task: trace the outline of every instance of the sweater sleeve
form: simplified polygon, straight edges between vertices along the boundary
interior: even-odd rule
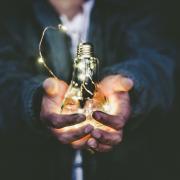
[[[175,47],[167,39],[163,34],[164,32],[159,25],[163,23],[159,23],[158,25],[156,17],[150,16],[134,22],[125,26],[125,37],[126,43],[124,49],[127,49],[127,57],[120,62],[110,67],[106,67],[103,71],[102,78],[109,75],[113,75],[118,74],[131,78],[134,82],[134,88],[130,93],[131,97],[132,111],[132,118],[136,118],[136,126],[138,126],[147,115],[155,110],[165,112],[169,110],[172,104],[174,95],[174,81]],[[131,122],[128,123],[131,124]]]
[[[21,133],[19,132],[30,130],[34,128],[37,120],[37,117],[35,111],[38,107],[34,106],[40,106],[40,98],[36,98],[38,93],[42,91],[41,88],[42,82],[47,78],[46,75],[36,73],[31,69],[31,65],[24,54],[21,49],[18,45],[18,41],[17,37],[11,35],[13,34],[8,34],[8,30],[2,27],[1,26],[0,35],[0,103],[0,133]]]

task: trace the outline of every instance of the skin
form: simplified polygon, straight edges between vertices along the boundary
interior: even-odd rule
[[[105,125],[114,129],[114,132],[112,131],[97,129],[93,130],[91,134],[92,136],[93,137],[89,139],[87,143],[89,146],[90,147],[99,152],[107,152],[113,149],[113,147],[119,144],[123,139],[123,129],[125,125],[129,118],[131,111],[130,103],[130,99],[128,93],[124,92],[125,93],[117,93],[116,95],[120,102],[120,106],[119,107],[121,110],[121,112],[115,115],[111,115],[101,112],[97,111],[93,113],[93,118]]]
[[[116,110],[113,115],[108,114],[98,111],[94,112],[93,115],[94,119],[95,119],[103,124],[104,126],[103,130],[101,129],[96,129],[92,130],[91,135],[88,140],[87,138],[86,138],[74,143],[73,146],[77,149],[85,148],[90,149],[88,148],[95,150],[93,151],[102,152],[107,152],[113,149],[113,147],[119,144],[120,144],[123,139],[123,129],[130,116],[131,112],[130,98],[128,92],[132,89],[133,85],[133,81],[131,79],[123,77],[119,75],[115,75],[117,76],[109,76],[104,79],[99,85],[99,89],[100,93],[103,93],[110,102],[114,102],[114,106],[113,106]]]
[[[67,16],[70,20],[78,13],[82,10],[82,6],[84,2],[84,0],[49,0],[51,4],[57,12],[59,15],[63,14]]]
[[[45,80],[43,84],[44,92],[45,92],[42,101],[40,116],[41,121],[50,131],[60,143],[65,144],[71,144],[72,142],[80,139],[92,132],[93,128],[91,125],[86,125],[78,129],[72,126],[74,125],[82,122],[85,120],[85,116],[81,114],[63,115],[58,112],[60,112],[60,108],[66,91],[68,86],[65,82],[52,78],[48,78],[50,79]],[[68,130],[65,130],[65,128],[71,126],[73,127]]]
[[[68,86],[65,82],[52,78],[45,80],[43,84],[44,92],[45,92],[42,101],[41,111],[40,115],[42,123],[45,125],[59,142],[63,144],[67,144],[71,145],[74,149],[88,149],[90,148],[98,152],[107,152],[111,150],[115,146],[122,142],[123,136],[123,128],[128,120],[130,115],[131,110],[130,105],[130,100],[128,92],[133,86],[133,82],[129,79],[118,76],[109,76],[103,80],[100,84],[100,90],[109,100],[113,99],[113,103],[115,100],[117,107],[117,114],[111,115],[101,112],[97,111],[93,113],[93,118],[102,123],[106,128],[102,130],[100,129],[95,129],[90,125],[86,125],[82,127],[77,129],[73,125],[83,122],[85,120],[85,116],[81,114],[63,115],[59,113],[60,107],[64,97],[66,91]],[[111,87],[111,91],[109,88],[106,91],[106,87]],[[66,127],[72,127],[67,130]],[[114,84],[114,81],[119,82]],[[116,84],[119,86],[112,86]]]
[[[97,111],[93,113],[94,120],[95,119],[105,125],[114,129],[114,132],[97,129],[93,130],[91,134],[93,136],[87,142],[89,146],[90,147],[96,151],[101,152],[107,152],[113,149],[114,145],[115,146],[122,142],[123,136],[123,128],[128,120],[130,116],[131,112],[130,98],[128,92],[132,89],[133,85],[134,85],[132,80],[128,78],[126,78],[120,75],[116,75],[114,76],[109,76],[102,80],[102,81],[99,86],[100,91],[104,94],[109,101],[115,102],[115,108],[116,110],[115,114],[111,115],[101,112]]]

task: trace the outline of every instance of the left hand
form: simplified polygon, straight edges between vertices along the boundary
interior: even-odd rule
[[[70,145],[74,147],[72,143],[74,141],[78,141],[83,138],[87,137],[93,129],[92,125],[87,124],[79,127],[79,128],[75,127],[78,126],[87,118],[82,114],[61,114],[60,112],[60,108],[66,92],[68,87],[68,86],[64,81],[53,78],[48,78],[43,82],[44,94],[42,100],[41,108],[40,117],[41,122],[58,141],[62,144],[66,144]],[[82,148],[86,145],[80,144],[79,143],[80,148]]]
[[[103,124],[105,128],[101,129],[94,129],[91,134],[92,138],[89,139],[87,143],[89,147],[99,152],[105,152],[110,151],[113,147],[121,142],[123,137],[123,128],[129,118],[131,112],[130,99],[128,91],[132,89],[133,85],[133,81],[131,79],[123,77],[119,75],[114,75],[116,76],[109,76],[104,79],[99,85],[99,91],[104,94],[109,101],[113,106],[113,115],[108,114],[103,112],[97,111],[93,113],[93,117],[98,121]]]

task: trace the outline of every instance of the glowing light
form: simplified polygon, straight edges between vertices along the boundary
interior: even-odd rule
[[[86,79],[86,75],[82,74],[80,74],[79,73],[78,78],[80,81],[85,81]]]
[[[109,102],[106,102],[103,106],[103,111],[106,112],[110,113],[110,112],[112,108],[112,107]]]
[[[85,62],[81,62],[77,64],[77,67],[82,70],[83,70],[87,67],[86,66]]]
[[[43,31],[40,39],[39,46],[39,54],[38,63],[43,65],[44,67],[49,73],[51,75],[55,78],[58,79],[58,78],[48,66],[44,60],[41,49],[42,43],[45,35],[47,31],[51,29],[52,30],[59,30],[64,33],[66,33],[68,30],[66,27],[61,24],[57,25],[59,26],[47,26]]]
[[[83,126],[87,124],[91,124],[92,125],[96,128],[103,128],[103,125],[95,120],[92,116],[92,112],[100,107],[98,103],[98,107],[94,108],[94,105],[92,101],[86,107],[86,103],[83,108],[80,104],[86,99],[83,95],[83,89],[87,92],[89,97],[93,97],[94,92],[88,89],[87,88],[90,82],[91,86],[95,87],[95,83],[93,79],[94,72],[95,73],[97,73],[98,63],[99,63],[97,58],[93,57],[89,57],[89,59],[82,59],[80,59],[86,57],[84,55],[87,51],[87,49],[81,49],[83,50],[81,58],[75,63],[75,66],[78,70],[78,74],[75,79],[78,78],[78,80],[82,83],[77,82],[73,79],[70,85],[69,89],[66,95],[59,113],[65,114],[80,113],[85,114],[87,120],[84,122],[80,124],[74,125],[74,126],[61,129],[61,131],[65,132],[74,128],[78,128]],[[57,26],[49,26],[44,29],[39,43],[39,57],[37,60],[38,63],[43,65],[45,68],[49,73],[51,75],[55,78],[57,78],[56,76],[51,69],[47,65],[42,53],[41,48],[42,44],[45,34],[49,29],[54,30],[59,30],[65,33],[69,30],[64,26],[60,24]],[[104,105],[106,106],[99,108],[102,110],[109,110],[109,105]],[[87,48],[88,44],[84,42],[85,48]],[[88,55],[91,54],[90,52]]]
[[[64,32],[67,32],[68,31],[67,27],[61,24],[59,24],[58,27],[58,29]]]
[[[41,64],[45,63],[44,62],[44,59],[41,57],[38,58],[38,63]]]
[[[74,61],[74,69],[73,78],[70,85],[63,102],[61,114],[67,114],[67,112],[71,113],[81,113],[85,115],[86,117],[86,121],[77,125],[73,126],[77,128],[78,128],[83,126],[87,124],[90,124],[95,127],[101,127],[102,125],[103,124],[97,122],[92,116],[93,111],[96,110],[93,99],[94,93],[96,89],[94,77],[97,75],[97,69],[98,59],[94,57],[93,58],[93,52],[90,51],[94,48],[89,44],[85,43],[79,45],[78,50],[77,56]],[[75,112],[73,107],[76,106],[71,102],[73,101],[76,105],[77,108]],[[70,105],[71,106],[72,106],[71,112],[69,110]],[[90,53],[92,56],[89,56]]]
[[[95,63],[90,63],[90,66],[91,70],[94,70],[96,67]]]

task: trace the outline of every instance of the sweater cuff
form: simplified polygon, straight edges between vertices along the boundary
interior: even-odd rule
[[[41,76],[39,76],[34,78],[28,79],[23,83],[23,87],[22,102],[24,111],[23,118],[25,119],[26,123],[31,129],[36,131],[36,133],[39,129],[41,132],[41,128],[39,115],[41,107],[41,103],[43,94],[43,90],[42,85],[43,81],[48,77]]]

